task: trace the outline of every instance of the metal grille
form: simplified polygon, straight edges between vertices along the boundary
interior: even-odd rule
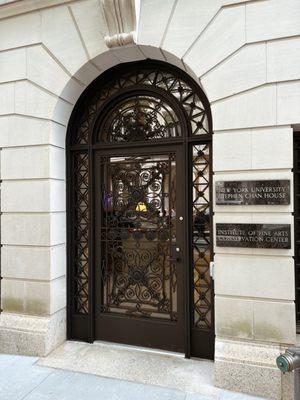
[[[88,314],[88,279],[89,257],[89,251],[88,247],[89,235],[89,185],[88,168],[89,166],[87,153],[79,153],[77,152],[73,154],[74,179],[73,184],[74,211],[73,228],[73,247],[74,255],[73,278],[74,296],[73,301],[75,313],[84,314]]]
[[[102,258],[102,277],[104,284],[104,296],[102,312],[122,313],[127,315],[162,318],[166,318],[173,321],[177,319],[177,288],[175,264],[171,259],[172,248],[176,242],[176,225],[175,221],[176,199],[176,165],[175,154],[140,157],[102,157],[101,162],[103,174],[102,193],[102,204],[103,214],[101,226]]]
[[[210,145],[193,144],[211,140],[212,127],[209,104],[201,90],[185,73],[163,63],[147,62],[123,65],[103,74],[82,96],[74,110],[68,132],[68,255],[68,319],[69,337],[93,340],[98,315],[108,319],[123,320],[123,316],[137,317],[154,317],[157,324],[159,317],[164,326],[169,321],[176,321],[172,326],[181,324],[181,309],[177,303],[178,294],[184,293],[176,287],[190,284],[186,278],[177,282],[175,246],[176,240],[176,178],[174,153],[167,154],[168,143],[172,143],[172,153],[178,145],[178,162],[188,158],[187,150],[193,148],[192,162],[180,172],[180,179],[188,170],[192,178],[190,203],[185,205],[193,210],[189,228],[191,240],[184,247],[190,246],[190,253],[185,255],[191,264],[185,268],[193,269],[192,290],[193,301],[189,300],[189,306],[192,310],[192,344],[195,348],[195,354],[203,354],[202,347],[213,347],[205,336],[209,328],[213,338],[212,284],[209,275],[209,262],[212,256],[211,246],[209,190],[209,169]],[[179,188],[178,204],[183,208],[190,185]],[[129,156],[135,149],[140,149],[139,157]],[[154,144],[160,146],[157,151],[160,156],[154,156]],[[110,314],[122,314],[122,318],[112,318]],[[146,147],[145,154],[151,154],[150,158],[141,155]],[[100,195],[103,204],[95,204]],[[101,167],[103,175],[96,169],[96,165]],[[200,351],[197,346],[198,342],[203,344]],[[114,153],[124,157],[112,157]],[[134,323],[141,320],[135,317]]]
[[[211,233],[210,187],[210,144],[198,144],[192,146],[192,200],[193,204],[192,213],[192,251],[193,273],[193,286],[194,300],[193,325],[198,328],[212,328],[212,281],[210,275],[210,262],[212,258]]]
[[[296,132],[294,135],[294,169],[293,167],[294,175],[294,223],[295,245],[295,278],[296,300],[296,314],[297,332],[300,332],[300,132]]]
[[[207,111],[196,90],[187,81],[183,80],[181,76],[163,70],[155,69],[149,69],[145,68],[140,69],[136,69],[114,79],[105,84],[97,94],[90,102],[81,119],[76,133],[72,138],[73,144],[78,144],[87,145],[89,141],[89,136],[99,110],[107,100],[125,89],[130,89],[134,87],[147,88],[156,87],[162,90],[181,105],[184,109],[187,117],[189,121],[192,135],[210,134]],[[115,141],[116,137],[113,133],[108,135],[100,131],[98,141]],[[152,137],[157,139],[166,137],[166,135],[161,133]],[[168,107],[165,103],[161,102],[158,107],[162,108],[165,107],[169,112]],[[122,141],[128,141],[124,135]],[[177,122],[173,121],[173,126],[176,126]],[[124,121],[124,115],[122,117]]]
[[[110,114],[100,133],[101,141],[106,142],[130,142],[154,140],[181,136],[181,127],[178,119],[173,109],[165,102],[161,99],[153,96],[140,95],[127,98],[116,105]]]

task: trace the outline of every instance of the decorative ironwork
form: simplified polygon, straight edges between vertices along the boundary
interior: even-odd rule
[[[151,96],[140,95],[128,98],[122,101],[111,110],[108,118],[100,132],[101,136],[101,141],[106,142],[130,142],[152,140],[158,139],[176,137],[181,135],[181,129],[179,121],[174,111],[164,100]]]
[[[188,301],[192,314],[193,328],[191,332],[191,354],[212,358],[214,340],[213,325],[213,286],[209,274],[209,263],[212,257],[211,243],[210,190],[209,174],[210,144],[195,144],[199,141],[210,143],[211,126],[209,105],[200,88],[184,73],[163,63],[150,62],[125,65],[103,75],[95,84],[84,93],[73,114],[68,143],[69,159],[69,209],[68,240],[70,248],[68,265],[70,273],[70,282],[68,294],[69,312],[69,337],[91,341],[100,335],[108,335],[112,326],[143,327],[160,326],[165,336],[161,338],[159,346],[183,350],[183,338],[179,338],[185,325],[183,314],[186,304],[179,306],[178,301]],[[176,258],[176,202],[181,208],[190,207],[192,218],[189,223],[185,219],[181,227],[191,229],[191,257],[186,257],[183,232],[177,235],[180,257]],[[176,167],[181,172],[177,179],[181,191],[184,178],[182,170],[189,167],[192,180],[191,202],[186,205],[183,192],[176,200]],[[193,269],[193,301],[188,300],[183,294],[187,271]],[[190,165],[184,166],[183,161],[188,159],[185,149],[192,149],[193,156]],[[90,157],[93,153],[94,177],[90,183]],[[166,145],[168,141],[173,145],[170,154],[166,154]],[[89,232],[95,233],[96,242],[92,244]],[[102,328],[102,321],[108,324],[105,332]],[[191,259],[191,265],[184,265],[187,258]],[[154,144],[160,144],[155,155]],[[93,297],[95,306],[89,308]],[[177,265],[183,268],[177,273]],[[96,284],[90,284],[93,276]],[[192,141],[186,139],[192,135]],[[116,335],[116,341],[121,339]]]
[[[173,72],[171,73],[164,69],[156,69],[144,67],[131,70],[118,77],[108,81],[90,101],[81,119],[76,133],[73,138],[73,143],[78,144],[87,145],[89,141],[89,134],[101,107],[111,96],[115,95],[119,92],[136,87],[144,87],[145,89],[155,87],[162,89],[168,97],[175,99],[180,106],[190,124],[191,134],[194,135],[208,134],[210,131],[207,111],[198,93],[192,85],[180,75]],[[162,125],[168,127],[169,121],[166,125],[166,117],[168,114],[174,116],[174,112],[170,113],[170,109],[166,102],[161,102],[156,98],[151,96],[151,101],[158,104],[167,111],[162,117],[162,121],[165,120]],[[103,137],[103,132],[99,132],[98,140],[115,140],[117,136],[106,133]],[[152,137],[157,139],[167,137],[160,134]],[[168,137],[175,136],[169,132]],[[129,137],[122,141],[127,142]],[[181,133],[176,132],[176,137]],[[176,126],[177,122],[175,118]]]
[[[84,314],[88,314],[88,278],[89,256],[88,242],[89,238],[89,208],[88,195],[89,187],[88,168],[89,166],[87,153],[79,153],[75,152],[73,156],[74,176],[73,194],[74,198],[74,212],[73,231],[74,267],[73,269],[74,273],[73,277],[74,287],[74,309],[75,313]]]
[[[210,192],[210,144],[201,144],[192,146],[192,199],[193,203],[192,208],[193,223],[192,230],[192,256],[193,264],[194,308],[193,323],[196,328],[212,328],[212,283],[209,269],[212,256],[211,249]]]
[[[175,222],[176,196],[175,180],[176,170],[175,154],[169,156],[131,157],[102,157],[103,182],[102,187],[102,202],[103,214],[101,227],[102,257],[102,277],[104,284],[103,312],[120,313],[135,316],[166,318],[173,321],[177,319],[177,296],[176,265],[170,260],[172,247],[176,240],[176,226]]]

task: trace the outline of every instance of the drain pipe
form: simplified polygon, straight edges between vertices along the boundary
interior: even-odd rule
[[[291,347],[286,350],[285,353],[277,357],[276,362],[277,365],[281,372],[285,373],[294,371],[294,398],[295,400],[300,399],[300,347]]]

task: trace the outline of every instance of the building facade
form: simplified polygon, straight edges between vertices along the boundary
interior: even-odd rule
[[[45,356],[68,338],[87,341],[102,340],[178,351],[186,355],[214,360],[216,386],[275,399],[292,399],[292,375],[281,375],[274,361],[283,350],[297,342],[298,300],[297,268],[298,264],[299,173],[300,89],[300,0],[1,0],[0,5],[0,136],[1,178],[1,278],[0,352]]]

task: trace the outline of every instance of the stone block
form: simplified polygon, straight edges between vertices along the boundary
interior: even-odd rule
[[[232,7],[223,8],[211,22],[207,28],[202,33],[190,50],[183,58],[184,62],[190,66],[195,72],[197,76],[201,76],[238,49],[245,43],[245,5],[243,4]]]
[[[139,46],[133,45],[134,46],[119,47],[111,50],[111,51],[121,63],[126,62],[137,61],[146,59],[145,58],[145,57],[141,50],[140,51]]]
[[[281,346],[278,344],[274,344],[258,342],[251,342],[243,340],[238,340],[219,338],[217,336],[215,343],[215,360],[231,361],[235,363],[243,362],[246,364],[259,365],[263,365],[267,367],[276,368],[276,358],[281,351]]]
[[[293,163],[293,130],[289,127],[275,127],[271,128],[265,128],[238,130],[219,132],[213,136],[214,153],[213,168],[215,172],[219,171],[250,170],[292,169]]]
[[[276,128],[256,129],[252,129],[252,144],[251,148],[252,152],[252,169],[280,169],[285,168],[289,169],[293,168],[293,129],[289,127],[280,127]],[[273,157],[275,153],[277,157]]]
[[[14,94],[15,92],[14,87],[14,83],[2,83],[4,84],[0,84],[0,115],[11,114],[13,114],[15,110],[14,103]]]
[[[4,278],[1,283],[1,303],[2,307],[5,312],[36,315],[50,315],[50,290],[49,283],[43,282],[24,281]]]
[[[236,298],[228,298],[219,296],[215,296],[215,312],[216,334],[222,337],[230,337],[244,339],[253,339],[253,305],[252,301]]]
[[[2,353],[36,356],[42,357],[46,355],[63,342],[66,338],[66,313],[64,309],[49,317],[41,317],[21,315],[12,314],[3,312],[0,316],[0,348]]]
[[[50,246],[65,243],[65,213],[39,214],[20,214],[3,214],[1,217],[1,240],[3,245]]]
[[[293,81],[295,82],[279,83],[277,85],[277,124],[300,124],[300,81]]]
[[[66,275],[66,260],[67,256],[66,251],[66,247],[63,243],[63,245],[55,246],[51,247],[50,250],[51,265],[50,268],[50,279],[55,279],[64,275]]]
[[[214,375],[215,377],[215,385],[231,391],[244,393],[263,397],[274,400],[281,400],[281,374],[278,368],[273,368],[255,365],[248,365],[241,361],[240,363],[235,363],[228,361],[215,361]]]
[[[200,2],[197,0],[189,0],[188,7],[185,0],[178,0],[173,15],[168,26],[163,43],[163,48],[167,50],[180,58],[182,57],[187,50],[193,43],[201,33],[212,22],[210,22],[220,9],[220,1],[203,0]],[[150,37],[151,32],[153,32],[151,25],[149,25]],[[144,28],[145,22],[148,26],[146,20],[142,26]],[[167,24],[162,24],[161,29]],[[165,14],[161,14],[162,19]]]
[[[97,56],[92,60],[94,65],[95,65],[103,72],[108,69],[111,68],[116,65],[119,64],[119,61],[115,54],[110,50],[107,51],[102,53]],[[81,73],[84,73],[85,68],[83,66],[83,72]]]
[[[4,116],[0,118],[0,128],[1,132],[0,143],[0,147],[14,147],[36,145],[47,144],[51,144],[57,147],[65,147],[66,128],[63,126],[52,121],[33,119],[31,117],[16,115],[12,115],[10,116]]]
[[[28,81],[20,81],[15,83],[15,111],[16,113],[30,116],[40,118],[53,120],[61,124],[66,125],[68,121],[73,107],[71,104],[44,90],[34,85]]]
[[[50,280],[58,278],[66,274],[66,253],[64,245],[49,247],[40,247],[6,246],[4,245],[1,250],[1,274],[3,278],[27,279],[36,280]]]
[[[55,213],[51,213],[51,224],[50,229],[51,227],[50,236],[50,244],[52,245],[65,244],[66,242],[66,213],[62,212],[59,212]]]
[[[297,0],[271,0],[267,1],[246,3],[246,29],[247,41],[251,42],[267,40],[295,35],[299,35],[300,31],[299,21],[300,17],[300,2]]]
[[[56,62],[43,47],[39,45],[40,46],[34,46],[27,48],[27,78],[41,87],[74,104],[77,100],[84,89],[85,86],[81,85],[75,80],[70,77],[61,66],[61,65]],[[68,90],[64,89],[68,83]]]
[[[0,53],[0,82],[6,82],[18,80],[26,78],[26,48],[20,48],[14,50],[4,51]]]
[[[281,400],[281,382],[282,378],[280,372],[275,364],[276,358],[281,352],[279,345],[273,344],[256,343],[246,342],[241,340],[237,341],[226,339],[217,338],[215,348],[215,385],[229,390],[246,393],[270,399]]]
[[[29,181],[31,180],[17,181],[14,180],[10,181],[3,181],[2,186],[2,191],[1,206],[2,212],[42,212],[61,211],[65,211],[65,185],[64,181],[56,180],[37,180]]]
[[[18,179],[44,178],[65,179],[65,154],[64,150],[53,146],[39,146],[11,148],[2,149],[1,164],[1,177],[3,180]]]
[[[65,277],[61,277],[51,281],[31,281],[27,279],[23,281],[21,280],[9,279],[5,278],[2,280],[1,301],[2,308],[6,312],[41,316],[50,315],[62,309],[66,306],[66,286]]]
[[[237,93],[242,91],[247,90],[266,83],[266,47],[265,43],[260,43],[258,44],[249,45],[242,48],[202,77],[201,82],[210,101],[214,101]]]
[[[251,147],[252,139],[250,130],[241,131],[237,130],[237,131],[217,133],[218,134],[213,135],[213,148],[214,152],[213,161],[213,171],[247,170],[251,169],[252,164],[251,159],[252,156],[251,151]]]
[[[166,56],[164,55],[164,51],[160,48],[148,45],[140,45],[139,43],[139,48],[145,57],[146,58],[163,61],[166,61]]]
[[[88,61],[88,58],[75,25],[72,17],[67,6],[51,8],[41,11],[42,21],[42,42],[55,56],[59,61],[72,75],[76,73],[79,68]]]
[[[288,38],[281,40],[267,42],[267,82],[276,82],[297,79],[299,79],[300,75],[300,38],[298,37],[296,38]]]
[[[212,117],[215,130],[224,130],[276,125],[276,85],[264,85],[266,86],[259,87],[223,100],[218,101],[212,104],[211,108],[212,112]]]
[[[88,61],[80,66],[80,67],[74,75],[74,77],[84,85],[88,85],[101,74],[98,66],[94,62]],[[111,65],[110,64],[109,68],[113,66]]]
[[[296,340],[295,311],[295,306],[294,302],[286,302],[286,303],[274,301],[254,301],[253,305],[254,309],[254,338],[257,340],[281,343],[290,344],[295,344]]]
[[[1,40],[0,47],[0,51],[8,49],[20,47],[25,46],[36,43],[41,42],[41,18],[40,13],[37,12],[33,13],[29,13],[19,16],[13,18],[9,18],[1,21],[0,28],[0,34]]]
[[[141,1],[141,6],[140,11],[138,31],[138,44],[149,45],[156,47],[159,47],[163,38],[164,33],[174,5],[176,0],[164,0],[163,2],[155,0],[147,0],[145,1]],[[158,6],[159,8],[159,13],[156,12]]]
[[[263,298],[287,300],[293,301],[295,297],[294,262],[293,257],[266,257],[239,255],[230,254],[226,255],[217,254],[214,259],[215,267],[215,294],[220,295]]]
[[[63,276],[59,278],[51,281],[50,286],[50,314],[52,314],[66,307],[66,278],[67,277]]]
[[[293,168],[293,130],[289,127],[280,127],[276,128],[252,129],[252,143],[251,147],[252,153],[252,169],[289,169]]]
[[[97,0],[87,0],[83,2],[76,2],[71,4],[70,8],[75,20],[79,30],[81,36],[90,58],[96,57],[98,55],[106,51],[107,47],[105,43],[104,36],[107,35],[107,31],[106,22],[100,6],[100,2]]]

